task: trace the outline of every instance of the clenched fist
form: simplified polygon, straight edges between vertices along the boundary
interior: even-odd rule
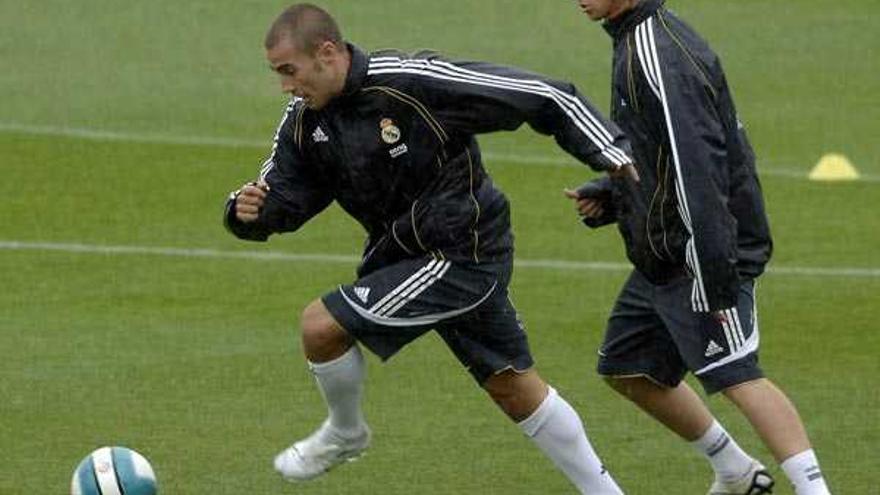
[[[564,191],[565,196],[575,201],[575,207],[580,216],[587,218],[599,218],[604,214],[606,198],[585,197],[580,195],[578,191],[566,189]]]
[[[235,202],[235,207],[236,217],[240,222],[249,223],[254,221],[258,218],[260,210],[264,204],[266,196],[269,190],[268,184],[262,180],[255,182],[251,182],[243,186],[236,195]]]

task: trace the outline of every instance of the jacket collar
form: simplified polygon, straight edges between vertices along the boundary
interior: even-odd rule
[[[354,44],[346,42],[346,46],[350,54],[351,58],[350,65],[343,88],[341,93],[333,98],[324,108],[322,111],[332,111],[339,108],[339,105],[343,105],[353,96],[359,92],[363,85],[367,75],[368,66],[369,60],[367,55]]]
[[[642,0],[632,9],[624,13],[612,20],[606,21],[603,25],[604,29],[615,39],[634,29],[639,24],[653,15],[664,5],[665,0]]]
[[[368,56],[354,44],[345,42],[351,56],[351,63],[342,92],[338,99],[345,99],[357,93],[362,87],[367,74],[368,64]]]

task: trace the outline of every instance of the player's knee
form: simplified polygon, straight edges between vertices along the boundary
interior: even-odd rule
[[[506,410],[510,409],[516,403],[517,397],[517,391],[513,388],[497,385],[487,386],[485,388],[490,397],[501,409]]]
[[[603,378],[606,384],[618,393],[630,400],[634,400],[639,383],[637,382],[643,378],[638,377],[627,377],[605,376]]]
[[[491,398],[508,416],[517,421],[524,419],[530,415],[540,404],[546,395],[546,385],[536,373],[528,372],[523,374],[512,372],[507,372],[490,378],[483,386]]]
[[[750,398],[760,394],[764,395],[768,393],[781,394],[781,391],[771,382],[764,377],[745,381],[728,386],[722,389],[721,392],[726,398],[736,403],[746,401]]]
[[[320,300],[315,300],[304,309],[301,318],[301,336],[304,350],[310,361],[321,362],[342,354],[347,347],[349,340],[346,333],[340,329],[324,305]]]

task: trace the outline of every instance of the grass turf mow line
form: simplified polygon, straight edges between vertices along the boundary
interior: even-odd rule
[[[262,140],[243,139],[209,136],[175,136],[160,134],[138,133],[110,130],[56,126],[23,124],[12,122],[0,122],[0,132],[19,133],[30,135],[64,137],[100,141],[199,146],[213,146],[233,148],[250,148],[271,149],[270,139]],[[568,157],[556,158],[538,155],[497,153],[487,149],[482,154],[488,161],[500,163],[537,165],[542,166],[580,167],[584,165],[573,161]],[[760,175],[808,180],[809,170],[794,168],[765,168],[760,171]],[[859,179],[866,182],[876,183],[880,182],[880,176],[871,174],[861,174]]]
[[[313,262],[325,263],[356,264],[360,258],[353,255],[342,255],[311,253],[292,253],[265,251],[230,251],[202,248],[178,248],[153,246],[117,245],[100,245],[73,243],[29,242],[9,240],[0,240],[0,250],[31,251],[51,251],[71,253],[124,255],[150,255],[174,257],[229,259],[245,259],[266,261]],[[528,268],[554,270],[583,270],[620,272],[632,270],[631,264],[618,262],[560,260],[548,259],[517,259],[514,264],[519,268]],[[776,275],[819,277],[870,278],[880,278],[880,268],[779,266],[768,268],[767,273]]]

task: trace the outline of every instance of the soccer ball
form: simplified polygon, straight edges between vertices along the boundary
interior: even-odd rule
[[[157,484],[153,469],[147,460],[141,455],[133,450],[123,447],[114,446],[100,448],[91,453],[82,460],[74,473],[71,485],[71,495],[157,495]]]

